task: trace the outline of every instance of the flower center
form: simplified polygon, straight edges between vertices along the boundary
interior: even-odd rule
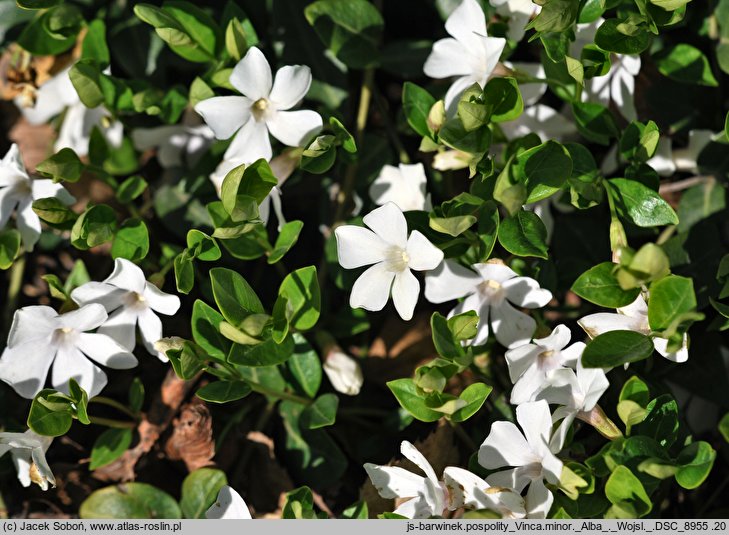
[[[124,298],[124,302],[127,307],[134,308],[144,308],[148,306],[146,300],[144,296],[138,293],[133,291],[129,291]]]
[[[498,282],[494,280],[486,280],[478,285],[478,291],[482,298],[490,302],[491,304],[498,305],[503,301],[505,294],[502,285]]]
[[[269,101],[265,98],[260,98],[253,103],[252,108],[252,112],[255,119],[259,121],[265,118],[269,109]]]
[[[545,350],[538,355],[537,360],[537,365],[539,369],[545,372],[553,370],[559,368],[560,366],[558,359],[559,352],[554,350]]]
[[[57,329],[53,332],[52,339],[52,343],[57,346],[64,345],[68,343],[72,343],[72,339],[75,338],[76,332],[74,328],[68,327],[62,327]]]
[[[384,262],[387,270],[393,272],[403,272],[408,266],[410,258],[406,250],[400,247],[392,246],[386,251]]]

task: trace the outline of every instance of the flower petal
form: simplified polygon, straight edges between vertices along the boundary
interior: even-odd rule
[[[517,310],[505,300],[498,306],[491,306],[491,325],[496,338],[499,343],[508,348],[514,347],[529,342],[536,327],[536,323],[534,319],[522,312]]]
[[[540,308],[546,305],[552,298],[551,291],[540,288],[539,283],[534,279],[527,277],[515,277],[501,283],[504,289],[508,300],[518,306],[528,308]]]
[[[272,88],[272,75],[269,63],[262,52],[256,47],[250,47],[246,54],[235,66],[230,76],[229,80],[232,86],[253,101],[263,98],[268,98]]]
[[[238,493],[230,487],[225,484],[220,490],[215,503],[206,511],[206,519],[253,519],[246,503]]]
[[[606,313],[596,313],[581,318],[577,322],[590,338],[594,338],[604,333],[617,330],[629,330],[639,332],[643,332],[645,326],[642,321],[622,314]]]
[[[29,196],[22,200],[17,207],[16,223],[24,245],[29,251],[33,250],[34,246],[38,241],[40,237],[42,229],[40,220],[36,213],[32,210],[32,203],[33,199]]]
[[[423,68],[424,73],[429,77],[438,79],[447,78],[453,76],[468,76],[472,74],[472,67],[469,53],[464,45],[455,39],[450,38],[446,38],[435,42],[431,52],[426,61]]]
[[[142,269],[132,262],[126,259],[118,258],[115,260],[113,272],[102,282],[142,295],[146,285],[146,280]]]
[[[515,383],[511,393],[510,402],[513,405],[520,405],[534,400],[536,396],[546,385],[545,373],[534,365],[527,369],[521,377]]]
[[[548,451],[548,447],[552,425],[552,420],[548,403],[542,399],[538,401],[523,403],[516,407],[516,418],[532,451],[541,455]]]
[[[420,286],[419,282],[409,269],[404,270],[395,274],[394,281],[392,285],[392,296],[394,305],[398,313],[403,320],[407,321],[411,320],[418,300],[420,290]]]
[[[402,441],[400,450],[403,455],[421,469],[425,473],[427,478],[434,482],[438,483],[438,479],[431,465],[424,456],[413,444],[408,441]]]
[[[364,467],[373,485],[381,497],[387,499],[416,497],[424,488],[424,478],[399,467],[381,466],[370,463],[365,463]]]
[[[217,139],[228,139],[250,119],[251,115],[251,100],[245,97],[237,96],[223,96],[221,97],[214,97],[198,102],[194,108],[197,113],[202,116],[204,121],[213,131]]]
[[[653,338],[654,347],[661,355],[672,362],[681,363],[686,362],[689,358],[687,341],[688,342],[687,335],[684,335],[682,346],[675,352],[668,352],[668,340],[663,338],[657,337]]]
[[[534,344],[524,344],[505,351],[505,359],[509,369],[509,373],[512,383],[516,383],[519,378],[531,367],[533,366],[542,350],[541,346]]]
[[[531,467],[518,466],[518,467],[493,473],[486,477],[487,483],[492,487],[512,488],[521,493],[526,486],[530,484],[531,480],[529,476],[529,470]]]
[[[336,391],[346,395],[354,396],[358,394],[363,383],[363,376],[361,368],[358,362],[352,357],[338,350],[333,350],[327,356],[322,367],[332,385]]]
[[[138,324],[141,336],[146,349],[152,354],[158,356],[161,360],[166,361],[166,357],[155,349],[154,344],[163,337],[163,330],[161,320],[150,308],[147,308],[140,313]]]
[[[474,40],[474,36],[480,35],[485,36],[487,31],[485,15],[479,3],[475,0],[462,0],[458,7],[450,14],[445,23],[445,28],[448,34],[467,45],[471,44]]]
[[[452,259],[447,259],[433,270],[425,274],[425,296],[427,300],[433,303],[441,303],[466,296],[477,291],[477,287],[482,281],[481,277],[476,273],[462,266]]]
[[[138,318],[138,314],[130,308],[126,307],[121,307],[110,314],[106,322],[96,331],[113,339],[120,345],[130,351],[134,350],[136,343],[136,327]]]
[[[52,180],[46,179],[33,179],[30,184],[32,191],[32,196],[33,200],[52,197],[57,199],[67,205],[73,204],[76,200],[61,184],[55,184]]]
[[[451,84],[444,97],[444,104],[448,117],[453,117],[457,112],[457,105],[464,91],[478,81],[474,79],[472,73],[458,78]],[[464,167],[468,167],[467,163]]]
[[[293,107],[304,98],[310,87],[312,80],[311,70],[308,66],[300,65],[285,66],[277,71],[270,94],[269,99],[277,110],[287,110]]]
[[[49,342],[49,337],[57,327],[57,320],[58,315],[53,308],[46,306],[27,306],[15,311],[8,338],[7,346],[12,348],[30,341],[40,341]]]
[[[69,328],[81,332],[85,332],[97,328],[107,320],[108,316],[103,306],[97,303],[92,303],[83,306],[76,310],[64,314],[58,317],[58,321],[59,327]]]
[[[523,466],[536,461],[535,455],[524,436],[512,422],[498,421],[492,424],[490,433],[479,448],[478,459],[479,464],[488,469],[495,469],[507,466]]]
[[[272,157],[272,151],[268,128],[265,122],[257,120],[251,115],[235,136],[224,155],[224,160],[228,160],[235,163],[230,168],[236,167],[242,163],[250,164],[261,158],[268,160]]]
[[[549,491],[540,478],[532,481],[527,492],[525,499],[526,510],[529,518],[536,518],[545,519],[554,500],[554,498],[550,490]]]
[[[104,282],[99,282],[91,281],[74,289],[71,293],[71,298],[80,305],[84,305],[92,303],[98,303],[104,306],[105,310],[109,313],[117,309],[122,305],[122,300],[129,291]]]
[[[58,348],[52,371],[52,384],[55,389],[64,393],[69,394],[69,381],[73,378],[88,394],[89,398],[94,397],[100,393],[107,384],[107,376],[102,370],[85,357],[79,349],[70,345],[64,345]]]
[[[535,343],[540,346],[549,350],[555,351],[559,351],[567,346],[571,338],[571,331],[567,326],[560,324],[554,328],[552,332],[546,337],[534,340]]]
[[[0,360],[0,379],[8,384],[21,396],[31,400],[44,386],[48,372],[55,355],[55,348],[46,341],[36,340],[5,349]]]
[[[100,364],[113,369],[130,369],[135,367],[138,363],[135,356],[109,336],[97,333],[79,333],[76,344],[78,349],[91,359]]]
[[[384,262],[380,262],[365,270],[355,282],[353,286],[349,301],[352,308],[362,308],[369,311],[378,311],[383,309],[387,302],[390,294],[390,289],[396,274],[391,271],[387,270]]]
[[[317,112],[310,110],[298,110],[296,111],[277,111],[266,119],[266,124],[272,136],[285,145],[295,147],[300,147],[322,129],[322,118]]]
[[[518,276],[511,268],[501,263],[495,262],[489,262],[487,263],[477,263],[472,266],[481,276],[485,280],[492,280],[501,284],[508,280]]]
[[[393,203],[386,203],[386,204],[372,211],[363,218],[364,224],[368,227],[383,240],[389,244],[398,246],[404,249],[407,247],[407,222],[401,210]]]
[[[370,230],[363,227],[352,225],[343,225],[335,229],[335,234],[337,245],[338,260],[341,266],[346,269],[351,269],[380,262],[384,260],[389,246],[385,241]]]
[[[154,283],[146,282],[143,295],[147,303],[151,309],[159,313],[170,316],[176,314],[180,307],[180,300],[178,296],[161,291]]]
[[[422,271],[433,270],[443,261],[444,255],[443,251],[431,243],[423,234],[414,229],[408,238],[406,250],[409,257],[408,267],[417,271]]]

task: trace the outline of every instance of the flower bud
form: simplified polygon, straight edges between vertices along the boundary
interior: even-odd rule
[[[323,367],[326,374],[335,390],[343,394],[354,396],[358,394],[361,388],[363,381],[363,377],[361,369],[358,362],[350,356],[342,352],[338,347],[333,346],[327,355]]]

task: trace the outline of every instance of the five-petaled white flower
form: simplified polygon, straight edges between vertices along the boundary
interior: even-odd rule
[[[151,128],[138,128],[132,131],[131,137],[135,147],[142,151],[157,148],[156,156],[161,166],[166,169],[174,167],[179,167],[186,163],[191,167],[195,165],[214,140],[214,135],[211,129],[206,125],[190,126],[183,124],[168,125]]]
[[[416,164],[401,164],[397,167],[390,165],[385,165],[378,176],[369,188],[369,194],[374,203],[381,206],[388,202],[394,202],[402,211],[421,210],[430,210],[431,206],[429,197],[426,193],[427,181],[424,168],[420,162]]]
[[[351,225],[341,226],[335,229],[339,262],[346,270],[371,265],[354,283],[350,298],[350,305],[354,308],[363,308],[370,311],[381,311],[387,303],[391,290],[394,305],[401,318],[407,321],[411,319],[419,296],[420,283],[410,270],[422,271],[433,270],[443,259],[443,252],[435,246],[419,231],[413,230],[408,238],[406,219],[401,211],[394,203],[390,202],[365,215],[363,221],[368,228]]]
[[[563,368],[552,370],[546,374],[546,380],[536,399],[545,400],[549,403],[560,405],[553,413],[552,418],[554,422],[562,420],[551,441],[557,444],[563,444],[570,426],[576,417],[585,417],[596,407],[597,403],[609,386],[609,382],[603,369],[599,368],[584,368],[578,359],[576,367],[576,372],[569,368]]]
[[[133,350],[136,344],[135,330],[138,325],[145,348],[164,362],[168,359],[154,348],[154,343],[162,338],[163,331],[161,321],[155,312],[167,315],[174,315],[180,307],[180,297],[162,292],[153,284],[146,281],[143,271],[128,259],[116,258],[111,276],[101,282],[89,282],[75,289],[71,294],[72,299],[81,305],[97,303],[103,306],[109,316],[97,332],[109,336],[129,351]]]
[[[639,295],[634,302],[629,305],[617,309],[617,313],[595,313],[582,318],[577,322],[591,338],[610,331],[621,330],[633,331],[648,335],[652,332],[648,319],[648,306],[643,296]],[[678,363],[686,362],[688,358],[688,335],[684,334],[682,346],[676,352],[668,352],[668,339],[653,336],[653,341],[656,351],[668,360]]]
[[[530,518],[545,518],[553,502],[553,495],[545,485],[544,480],[555,485],[560,482],[563,464],[554,454],[550,446],[552,419],[547,401],[542,400],[519,405],[516,409],[516,417],[523,433],[513,423],[501,421],[493,423],[489,434],[479,449],[478,462],[487,469],[496,469],[509,466],[514,468],[494,473],[487,477],[487,481],[490,485],[512,488],[520,492],[529,485],[525,500],[527,513]]]
[[[443,481],[448,492],[448,510],[455,510],[461,507],[479,510],[486,509],[498,512],[504,518],[522,518],[526,517],[525,503],[523,497],[514,490],[501,487],[493,487],[481,478],[469,471],[458,467],[445,467],[443,474]]]
[[[489,0],[490,4],[496,8],[496,12],[501,16],[508,17],[508,29],[507,34],[510,39],[516,41],[520,41],[525,33],[525,28],[532,16],[537,14],[541,11],[541,7],[530,0]]]
[[[64,148],[70,148],[80,156],[88,155],[89,144],[91,133],[94,127],[98,128],[108,143],[115,148],[121,147],[123,139],[123,126],[121,122],[111,119],[109,112],[102,106],[87,108],[81,101],[69,77],[70,67],[62,71],[38,88],[35,94],[35,102],[33,106],[26,106],[22,97],[16,98],[16,104],[30,124],[37,125],[44,124],[67,108],[54,148],[56,152]]]
[[[33,483],[38,484],[44,491],[48,489],[49,485],[55,486],[56,482],[53,474],[45,458],[45,453],[51,445],[53,438],[39,435],[28,429],[25,433],[0,433],[0,457],[10,452],[20,482],[24,487],[28,487]]]
[[[49,369],[53,363],[51,383],[56,390],[69,393],[69,379],[75,379],[91,398],[98,395],[107,383],[107,376],[92,360],[107,367],[117,369],[128,369],[137,366],[137,359],[129,351],[105,334],[86,332],[100,327],[107,319],[107,313],[101,304],[89,304],[79,309],[60,315],[49,306],[28,306],[16,311],[12,323],[6,348],[0,358],[0,379],[12,386],[18,394],[28,399],[32,398],[43,388]]]
[[[215,503],[209,508],[206,514],[206,519],[253,519],[246,503],[240,495],[233,489],[226,485],[221,488]]]
[[[435,270],[426,274],[425,296],[430,302],[439,303],[461,298],[466,298],[450,312],[449,316],[471,311],[476,311],[479,317],[477,336],[471,341],[475,345],[482,345],[488,340],[490,323],[497,341],[506,347],[513,347],[529,342],[536,327],[535,319],[516,309],[512,304],[527,308],[537,308],[545,306],[552,299],[552,294],[548,290],[540,288],[538,282],[528,277],[519,276],[503,263],[479,263],[472,266],[475,271],[466,268],[451,260],[447,260]]]
[[[309,89],[312,78],[309,66],[283,66],[277,73],[273,81],[270,67],[263,53],[257,47],[251,47],[234,68],[230,76],[230,82],[243,96],[218,96],[200,102],[194,107],[219,139],[227,139],[237,132],[225,155],[225,160],[254,161],[260,158],[271,159],[272,153],[269,133],[285,145],[298,147],[322,127],[322,118],[318,113],[310,110],[288,111],[304,98]]]
[[[358,362],[352,357],[344,353],[340,348],[333,346],[326,356],[322,367],[328,378],[335,390],[346,395],[354,396],[358,394],[363,383],[363,376],[361,368]]]
[[[17,145],[13,144],[8,152],[0,162],[0,229],[5,226],[14,210],[17,214],[16,218],[17,226],[22,238],[25,248],[31,251],[41,235],[41,221],[32,208],[33,201],[44,198],[55,197],[65,204],[69,205],[76,201],[61,184],[55,184],[51,179],[35,179],[30,177],[21,158]]]
[[[402,454],[422,470],[426,477],[420,476],[402,468],[390,466],[381,466],[370,463],[365,463],[364,467],[374,486],[384,499],[411,498],[399,506],[393,513],[410,518],[426,518],[436,515],[441,515],[448,505],[445,485],[439,480],[427,459],[409,441],[402,441],[400,449]]]
[[[461,4],[453,11],[446,21],[445,28],[450,37],[435,42],[432,50],[424,65],[424,73],[431,78],[443,78],[458,77],[450,87],[445,96],[445,106],[450,115],[454,113],[459,98],[465,89],[476,83],[484,86],[494,70],[506,43],[505,38],[488,37],[485,16],[482,9],[476,0],[462,0]]]
[[[510,377],[515,386],[512,390],[510,402],[515,405],[534,400],[536,395],[545,384],[547,374],[551,371],[569,366],[574,368],[586,345],[580,341],[568,346],[571,336],[569,328],[564,325],[558,325],[549,336],[539,339],[535,339],[533,343],[525,344],[508,350],[504,355],[508,365]]]

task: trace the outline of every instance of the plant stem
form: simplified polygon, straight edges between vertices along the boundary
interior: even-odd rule
[[[269,396],[283,400],[293,401],[300,404],[307,405],[311,405],[312,400],[307,398],[286,392],[272,390],[257,383],[246,381],[251,387],[253,391],[264,395]]]
[[[89,400],[89,403],[95,403],[112,407],[127,415],[136,420],[139,419],[137,414],[136,414],[127,407],[121,403],[113,399],[102,396],[97,396]]]
[[[26,262],[26,255],[24,254],[17,258],[10,269],[7,299],[4,306],[3,317],[3,334],[2,339],[5,340],[11,324],[14,312],[17,306],[19,296],[22,285]]]
[[[100,417],[93,416],[89,416],[90,423],[97,425],[101,425],[113,428],[122,429],[133,429],[137,427],[136,422],[128,422],[112,419]]]

